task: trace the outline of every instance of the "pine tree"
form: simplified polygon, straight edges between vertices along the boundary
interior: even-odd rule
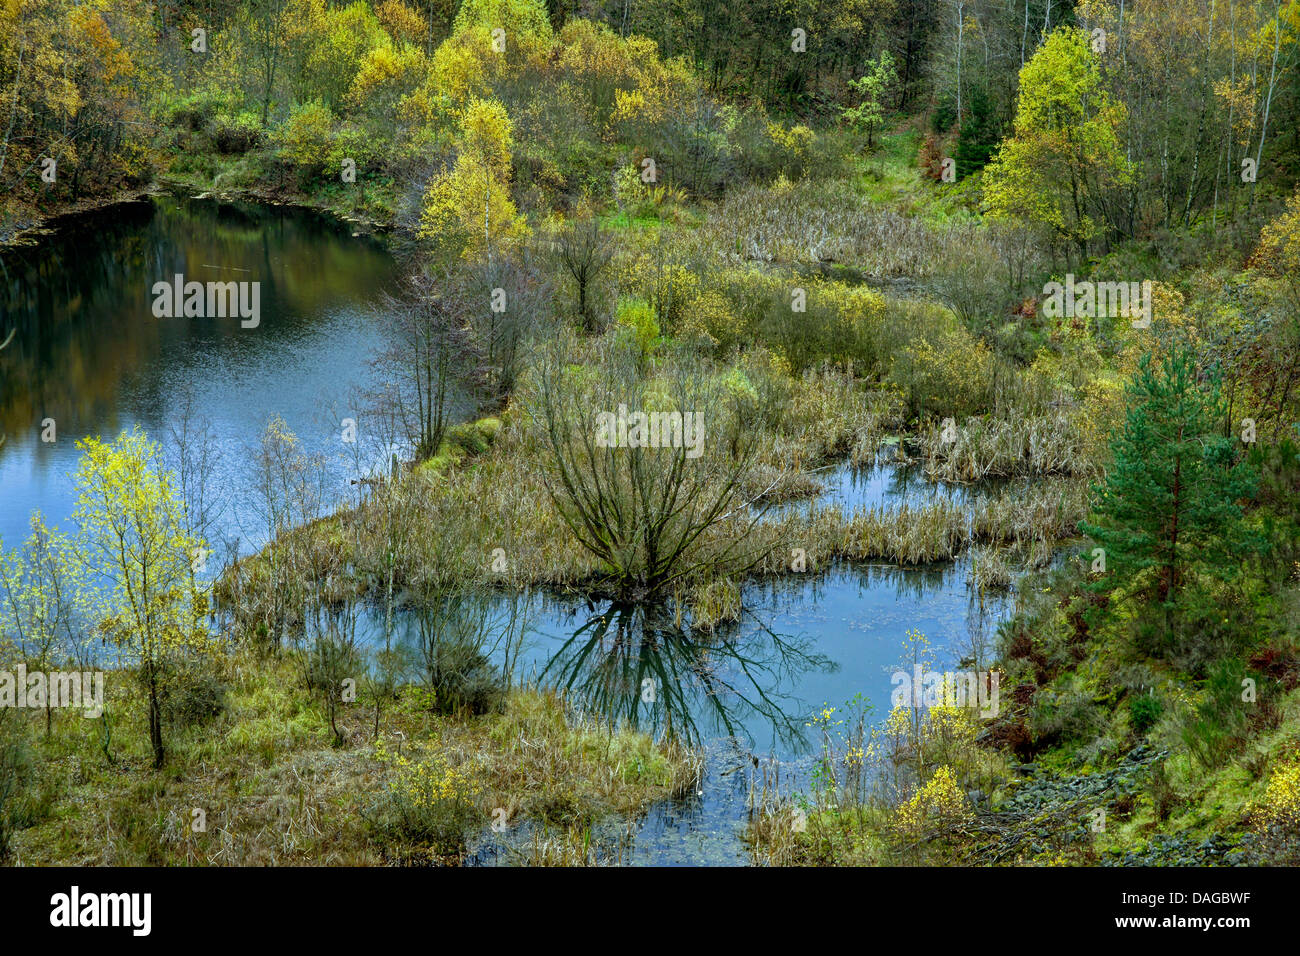
[[[957,177],[961,179],[983,168],[990,160],[1000,140],[1001,131],[989,97],[982,87],[977,86],[972,89],[970,100],[970,114],[961,127],[957,146],[954,152]]]
[[[1105,550],[1105,574],[1095,586],[1107,592],[1122,584],[1164,609],[1168,629],[1182,589],[1202,574],[1226,581],[1236,577],[1242,560],[1254,549],[1254,538],[1243,522],[1242,500],[1254,495],[1259,473],[1239,458],[1233,441],[1219,431],[1225,416],[1216,381],[1203,388],[1197,381],[1194,355],[1187,349],[1175,346],[1161,362],[1145,356],[1127,392],[1128,408],[1124,425],[1112,442],[1114,463],[1104,484],[1096,488],[1095,522],[1083,521],[1080,528]]]

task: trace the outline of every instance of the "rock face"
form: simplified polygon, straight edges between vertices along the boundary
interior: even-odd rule
[[[1017,768],[1026,781],[994,808],[981,814],[981,829],[997,835],[983,844],[978,853],[990,862],[1028,862],[1092,843],[1109,821],[1125,819],[1132,810],[1133,801],[1145,790],[1150,769],[1169,754],[1142,745],[1129,752],[1117,766],[1103,771],[1067,776],[1053,775],[1030,763]],[[1177,834],[1155,834],[1141,850],[1108,850],[1095,861],[1099,865],[1142,866],[1199,866],[1246,865],[1248,856],[1240,835],[1203,837]],[[980,805],[971,794],[972,804]]]

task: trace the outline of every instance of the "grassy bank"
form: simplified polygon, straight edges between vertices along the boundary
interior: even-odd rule
[[[346,865],[454,863],[496,820],[580,833],[615,815],[634,816],[656,801],[678,797],[694,788],[699,759],[676,747],[572,713],[555,695],[527,690],[510,691],[498,712],[439,716],[431,711],[427,693],[411,686],[380,702],[383,730],[375,737],[375,701],[362,680],[355,703],[342,705],[338,720],[344,743],[336,745],[320,700],[303,689],[302,663],[291,655],[269,660],[236,653],[221,668],[174,696],[168,707],[170,759],[164,772],[154,772],[140,727],[144,721],[132,673],[111,670],[106,677],[107,744],[103,720],[57,713],[49,736],[41,713],[16,712],[29,769],[41,768],[16,806],[12,863],[31,865]]]

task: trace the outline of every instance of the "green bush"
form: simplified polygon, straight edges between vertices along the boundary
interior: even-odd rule
[[[1184,715],[1180,728],[1180,736],[1187,749],[1200,764],[1208,768],[1222,766],[1245,742],[1252,709],[1259,704],[1243,700],[1243,679],[1247,676],[1245,668],[1239,660],[1229,658],[1215,663],[1205,681],[1199,702]]]
[[[345,159],[351,159],[355,164],[358,181],[383,170],[391,148],[381,137],[352,123],[345,123],[334,132],[327,155],[327,173],[337,181]]]
[[[242,154],[261,145],[264,139],[264,133],[255,114],[246,111],[233,116],[226,114],[218,115],[212,123],[212,132],[214,144],[218,151],[224,154]]]
[[[1158,698],[1152,693],[1129,697],[1130,722],[1134,731],[1139,734],[1145,734],[1159,719],[1163,712],[1163,706]]]
[[[191,664],[172,664],[166,668],[162,680],[164,691],[161,702],[164,720],[171,726],[179,728],[206,723],[225,711],[225,695],[226,689],[219,676],[210,669]]]
[[[208,130],[218,115],[232,116],[238,112],[239,101],[237,96],[225,90],[210,88],[193,91],[188,95],[166,103],[161,109],[168,125],[174,126],[193,132],[202,132]]]
[[[631,344],[640,365],[646,363],[660,342],[660,327],[650,303],[638,298],[621,298],[617,304],[616,321],[622,336]]]
[[[955,92],[951,90],[945,90],[939,97],[931,118],[932,131],[940,136],[947,133],[957,121]]]
[[[957,175],[962,179],[983,168],[989,161],[1001,138],[1000,126],[994,113],[992,103],[982,87],[974,86],[970,96],[970,114],[961,127],[958,141],[954,154]]]
[[[903,394],[910,414],[915,417],[930,415],[959,418],[980,413],[988,405],[993,356],[986,344],[977,341],[963,328],[955,326],[933,338],[926,336],[906,346],[896,355],[888,379]]]
[[[489,658],[477,646],[455,641],[440,641],[430,647],[424,658],[425,679],[434,695],[434,710],[444,714],[463,712],[482,714],[498,711],[503,707],[506,694],[504,686]]]
[[[1044,689],[1035,697],[1033,719],[1035,734],[1041,738],[1057,738],[1066,742],[1090,743],[1106,729],[1107,713],[1093,698],[1092,694],[1075,674],[1063,675],[1053,686]]]

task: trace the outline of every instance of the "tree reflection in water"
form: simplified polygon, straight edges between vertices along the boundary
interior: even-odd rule
[[[539,683],[564,689],[579,706],[614,721],[697,745],[712,737],[728,737],[745,746],[754,743],[747,728],[757,723],[768,724],[782,744],[794,752],[804,749],[804,705],[790,694],[802,675],[813,670],[829,672],[838,668],[829,658],[812,650],[813,640],[779,634],[751,612],[744,612],[739,623],[707,632],[690,626],[665,605],[611,605],[585,622],[551,655],[537,677]]]

